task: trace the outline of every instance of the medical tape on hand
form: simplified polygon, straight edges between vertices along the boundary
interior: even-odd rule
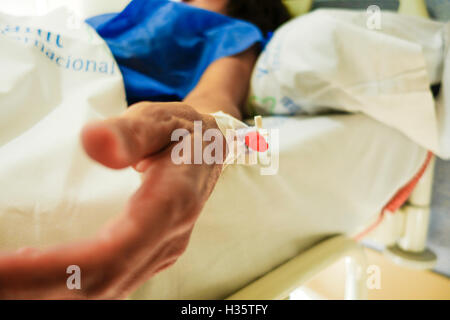
[[[257,164],[257,152],[250,149],[246,146],[246,137],[248,133],[257,131],[257,128],[248,126],[248,125],[223,112],[217,112],[210,114],[214,117],[219,128],[226,140],[228,151],[227,156],[224,162],[224,167],[230,164],[237,163],[237,164],[252,165]]]

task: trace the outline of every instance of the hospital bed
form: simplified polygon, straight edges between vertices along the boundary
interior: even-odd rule
[[[363,299],[367,297],[366,274],[367,261],[361,246],[355,242],[365,237],[385,247],[384,254],[398,264],[406,267],[418,269],[432,269],[436,263],[437,257],[426,245],[429,222],[435,159],[430,153],[428,162],[422,169],[421,176],[411,190],[406,187],[398,192],[389,205],[383,208],[377,221],[365,231],[351,239],[342,235],[338,235],[323,241],[309,249],[230,296],[228,299],[284,299],[297,288],[304,284],[314,276],[340,259],[345,258],[346,268],[345,299]],[[425,1],[421,0],[413,1],[400,0],[399,13],[429,18]],[[400,209],[395,202],[399,201],[403,202],[406,194],[410,194],[406,203]]]
[[[264,118],[265,128],[280,128],[280,166],[277,176],[261,176],[258,167],[234,166],[228,167],[224,172],[195,227],[188,249],[174,266],[152,278],[135,293],[131,298],[178,299],[284,299],[291,292],[320,271],[339,259],[348,257],[348,285],[347,298],[365,298],[365,259],[362,247],[353,237],[364,231],[377,220],[383,207],[423,166],[427,158],[427,152],[394,130],[363,115],[336,115],[332,116],[310,117]]]
[[[263,191],[259,198],[256,194],[254,199],[266,199],[263,206],[248,200],[248,192],[235,190],[235,203],[247,203],[248,210],[239,211],[235,206],[227,206],[224,214],[237,216],[235,222],[221,223],[216,219],[201,218],[194,233],[190,248],[174,267],[151,280],[140,289],[134,297],[146,296],[161,299],[161,293],[167,293],[167,298],[194,298],[263,299],[285,299],[292,292],[321,271],[340,259],[346,259],[347,275],[345,298],[350,299],[363,299],[367,297],[366,278],[367,261],[362,246],[356,241],[367,235],[386,246],[386,254],[396,262],[409,267],[425,269],[432,268],[436,261],[434,253],[425,248],[428,226],[434,160],[429,158],[428,166],[424,166],[427,153],[406,141],[399,142],[403,146],[409,145],[411,149],[398,152],[401,148],[394,143],[396,134],[387,128],[360,115],[344,116],[330,116],[332,117],[283,119],[281,131],[289,131],[290,126],[296,130],[296,136],[299,140],[308,135],[308,123],[313,128],[319,128],[321,122],[328,122],[335,131],[357,132],[362,141],[381,140],[384,133],[389,141],[382,146],[360,147],[370,153],[371,147],[378,148],[377,152],[389,157],[389,166],[400,162],[403,170],[411,164],[410,178],[423,169],[422,175],[406,205],[397,210],[395,202],[404,200],[405,193],[392,191],[387,193],[393,195],[391,203],[383,208],[346,208],[343,203],[331,212],[314,208],[304,208],[298,198],[302,196],[315,197],[306,190],[284,185],[290,179],[308,179],[308,175],[302,174],[292,178],[292,173],[279,174],[284,180],[279,187],[270,188],[262,182],[256,183]],[[335,132],[324,145],[322,140],[326,125],[323,131],[311,140],[311,145],[297,140],[298,148],[289,145],[290,151],[281,150],[280,168],[305,173],[305,169],[301,164],[301,159],[307,159],[314,145],[332,161],[339,162],[332,156],[341,153],[348,154],[349,150],[338,148],[333,151],[327,148],[334,144],[333,139],[342,148],[342,142],[352,137],[340,137]],[[229,179],[235,182],[247,174],[251,168],[234,168],[224,175],[204,212],[205,215],[218,214],[213,206],[216,196],[223,193],[230,197],[230,190],[221,190]],[[425,13],[423,3],[407,4],[403,2],[400,11]],[[321,203],[320,197],[333,196],[339,185],[322,188],[316,203]],[[369,221],[374,215],[376,221],[365,231],[355,235],[359,222],[367,227],[363,220]],[[217,241],[203,234],[209,226],[215,237],[221,233],[225,238],[218,240],[223,244],[213,248]],[[287,166],[288,154],[298,152],[292,167]],[[290,198],[273,189],[298,193]],[[247,226],[242,234],[236,233],[239,222]],[[314,222],[306,215],[320,213],[320,219]],[[387,168],[380,168],[380,175],[393,176]],[[370,190],[363,186],[371,180],[359,182],[359,190]],[[278,119],[269,118],[264,120],[267,126]],[[286,208],[279,203],[288,203],[297,209]],[[272,216],[283,215],[284,224]],[[292,135],[282,133],[282,146],[285,138]],[[345,226],[342,219],[354,220]],[[336,181],[343,182],[344,176],[335,177]],[[341,128],[334,127],[335,121],[340,122]],[[390,199],[386,199],[374,202],[388,203]],[[245,223],[254,214],[256,219]],[[204,219],[210,220],[206,227],[203,223]],[[374,136],[364,134],[369,132],[364,130],[370,130]],[[259,178],[255,175],[252,180],[256,182]],[[278,205],[270,206],[272,200]],[[242,184],[246,188],[252,184]],[[238,198],[241,193],[245,198]],[[213,255],[209,259],[205,255]]]
[[[427,167],[428,152],[398,132],[362,114],[336,114],[322,116],[268,117],[263,120],[264,128],[280,130],[280,154],[279,173],[274,176],[261,176],[258,166],[237,165],[226,168],[194,229],[188,249],[175,265],[152,278],[134,293],[131,298],[144,299],[286,299],[290,293],[337,260],[345,258],[347,262],[347,282],[346,297],[350,299],[366,298],[365,274],[367,262],[359,240],[368,235],[388,245],[386,253],[396,261],[412,267],[431,268],[436,259],[435,255],[425,248],[433,169],[432,160]],[[119,11],[128,1],[78,1],[73,8],[84,17],[108,11]],[[408,188],[403,189],[426,168],[407,204],[396,213],[391,213],[407,194]]]
[[[363,232],[352,238],[341,235],[337,235],[321,242],[261,277],[232,295],[227,299],[285,299],[292,292],[304,284],[321,271],[341,259],[346,259],[345,299],[367,299],[366,273],[367,261],[361,246],[354,241],[359,241],[365,237],[383,246],[385,255],[396,263],[406,267],[418,269],[432,269],[436,263],[437,257],[426,245],[429,222],[435,159],[430,153],[428,161],[422,169],[421,176],[413,186],[409,186],[413,190],[407,190],[408,186],[398,192],[389,204],[381,210],[381,214],[376,222]],[[421,0],[414,1],[400,0],[399,13],[429,18],[425,1]],[[404,202],[405,194],[410,194],[407,201],[400,209],[396,201]]]

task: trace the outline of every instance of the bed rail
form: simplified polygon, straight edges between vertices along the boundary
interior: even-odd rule
[[[431,201],[435,162],[434,156],[427,169],[412,193],[406,205],[402,208],[394,215],[399,215],[401,229],[402,231],[395,243],[386,247],[384,253],[396,263],[407,267],[419,269],[430,269],[434,267],[437,261],[437,257],[431,250],[426,248],[426,242],[428,233]]]
[[[338,235],[321,242],[308,250],[268,273],[239,291],[227,298],[227,300],[282,300],[288,298],[291,292],[300,287],[317,274],[341,259],[346,258],[346,281],[345,298],[354,300],[359,299],[367,299],[366,275],[367,261],[363,247],[352,239],[342,235]]]

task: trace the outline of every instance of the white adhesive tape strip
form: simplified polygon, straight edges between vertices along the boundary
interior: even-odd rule
[[[237,161],[241,158],[246,156],[245,139],[245,134],[242,132],[246,132],[250,127],[243,122],[238,120],[230,115],[223,112],[218,112],[210,114],[214,117],[219,128],[226,139],[228,150],[227,158],[225,159],[224,166],[237,162],[238,163],[245,163],[245,161]]]

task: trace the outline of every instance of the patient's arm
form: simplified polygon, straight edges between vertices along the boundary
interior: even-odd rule
[[[88,125],[83,129],[82,138],[84,148],[93,159],[106,166],[117,169],[134,166],[143,173],[142,185],[130,199],[125,211],[89,241],[55,248],[43,252],[30,249],[0,256],[0,298],[123,298],[143,282],[159,271],[173,264],[184,251],[187,246],[191,232],[203,206],[212,191],[221,171],[221,164],[175,165],[171,158],[171,151],[174,146],[170,139],[173,130],[183,128],[192,131],[194,120],[203,121],[203,130],[217,127],[214,119],[205,113],[222,110],[237,117],[241,114],[239,108],[245,98],[254,56],[250,51],[237,57],[227,58],[217,61],[207,70],[198,86],[183,103],[159,103],[141,102],[129,108],[123,115]],[[66,271],[71,264],[81,268],[81,290],[69,290],[66,284],[69,276]]]
[[[198,112],[207,113],[222,111],[228,113],[238,119],[242,117],[242,107],[247,96],[250,82],[250,78],[256,59],[256,49],[252,48],[241,54],[236,56],[221,59],[213,63],[206,71],[203,75],[197,87],[188,95],[184,101],[195,108]]]

